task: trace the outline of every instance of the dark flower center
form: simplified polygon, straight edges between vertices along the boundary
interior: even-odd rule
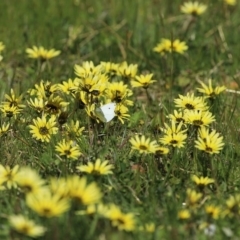
[[[39,132],[41,135],[45,135],[49,134],[49,131],[47,127],[45,126],[40,128],[39,127]]]
[[[201,120],[195,120],[194,119],[193,124],[199,126],[203,125],[203,121]]]

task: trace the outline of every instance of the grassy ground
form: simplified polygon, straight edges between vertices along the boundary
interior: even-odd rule
[[[185,96],[190,91],[200,96],[196,88],[201,87],[199,80],[208,85],[208,79],[212,77],[214,86],[225,86],[229,89],[237,89],[240,83],[239,72],[240,51],[239,36],[240,21],[239,12],[239,5],[229,6],[221,0],[203,2],[208,6],[206,12],[194,20],[179,11],[183,1],[177,0],[172,3],[166,0],[132,1],[90,0],[86,1],[74,0],[30,1],[0,0],[0,28],[1,36],[0,40],[6,47],[0,54],[4,57],[0,63],[0,98],[3,108],[5,97],[13,89],[17,96],[23,94],[22,103],[26,106],[22,112],[11,118],[5,116],[3,109],[0,116],[2,126],[9,123],[9,129],[3,134],[1,128],[0,148],[2,168],[0,172],[0,178],[5,179],[4,170],[9,165],[11,169],[18,164],[20,169],[27,166],[36,171],[40,178],[46,180],[44,186],[48,184],[51,177],[61,177],[67,180],[71,175],[86,176],[89,182],[95,182],[102,193],[101,202],[107,206],[114,204],[121,209],[122,218],[115,218],[99,213],[76,215],[76,211],[85,210],[89,204],[78,205],[71,200],[71,206],[67,211],[54,217],[45,217],[29,206],[28,197],[16,179],[17,188],[7,186],[7,181],[2,179],[2,184],[5,188],[0,192],[1,220],[0,239],[30,239],[16,232],[9,223],[8,217],[15,214],[23,214],[48,230],[40,239],[175,239],[210,239],[209,226],[216,229],[213,233],[214,239],[239,239],[240,196],[238,195],[240,186],[239,149],[239,97],[237,93],[222,92],[214,102],[208,102],[209,108],[217,120],[209,125],[209,129],[215,129],[223,137],[224,147],[218,154],[209,154],[194,148],[195,139],[190,126],[186,127],[188,134],[184,148],[169,147],[170,151],[165,156],[156,153],[142,154],[131,149],[130,139],[138,134],[159,142],[163,134],[164,123],[169,123],[168,115],[176,109],[174,101],[180,94]],[[76,109],[76,101],[71,95],[55,93],[69,103],[67,110],[68,117],[65,125],[58,124],[58,133],[52,136],[50,142],[42,142],[34,138],[29,127],[37,117],[43,116],[29,107],[28,101],[33,98],[27,91],[43,80],[55,84],[75,78],[74,65],[82,65],[84,61],[92,61],[96,65],[103,62],[138,64],[138,75],[145,73],[153,73],[156,81],[149,87],[147,92],[142,88],[131,88],[130,79],[118,78],[118,82],[123,79],[134,94],[128,98],[135,104],[128,106],[129,118],[122,123],[116,119],[105,124],[98,123],[89,117],[83,109]],[[65,137],[65,127],[71,120],[80,121],[80,125],[85,128],[81,135],[72,139],[83,154],[74,161],[61,157],[55,149],[56,145]],[[188,49],[184,54],[168,54],[162,56],[152,50],[162,38],[179,39],[186,42]],[[107,160],[113,165],[112,174],[104,176],[96,176],[77,171],[76,167],[97,159]],[[45,61],[28,58],[25,51],[34,45],[61,50],[61,55]],[[215,180],[203,189],[199,189],[190,177],[194,175],[208,177]],[[203,195],[194,203],[190,204],[195,197],[186,192],[188,188]],[[190,215],[186,217],[180,217],[181,210],[186,210]],[[213,205],[213,211],[209,213],[206,208]],[[48,96],[43,101],[49,101]],[[126,217],[126,213],[133,214]]]

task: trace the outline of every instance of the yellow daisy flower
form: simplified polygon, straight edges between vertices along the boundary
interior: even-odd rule
[[[173,52],[176,52],[182,54],[188,49],[188,47],[184,41],[182,43],[181,41],[177,39],[178,40],[174,40],[171,47]]]
[[[115,110],[115,114],[120,122],[123,124],[124,124],[124,120],[128,120],[130,116],[128,113],[128,111],[129,111],[127,107],[121,104],[117,104]]]
[[[156,152],[154,153],[158,156],[165,155],[169,153],[169,148],[163,147],[158,146]]]
[[[83,65],[77,65],[77,63],[74,67],[75,73],[78,77],[83,78],[84,78],[89,75],[92,74],[94,75],[95,74],[100,72],[101,68],[100,66],[95,66],[93,62],[91,61],[85,61],[81,64]]]
[[[224,86],[219,87],[218,85],[215,89],[212,86],[212,81],[213,80],[209,79],[209,86],[206,85],[202,82],[199,83],[202,85],[202,88],[197,88],[198,91],[204,94],[207,98],[211,98],[213,99],[222,92],[226,90],[226,87]]]
[[[182,209],[184,210],[180,210],[178,213],[178,219],[182,220],[186,220],[190,218],[191,218],[191,214],[189,210],[187,209]]]
[[[190,14],[194,16],[200,15],[204,13],[206,11],[207,7],[207,5],[199,3],[200,2],[194,1],[196,2],[185,2],[181,7],[181,12],[185,13],[186,14]]]
[[[151,153],[155,153],[157,150],[158,146],[156,141],[151,141],[150,138],[146,138],[143,134],[141,137],[139,136],[132,137],[130,140],[130,142],[132,145],[132,149],[135,150],[139,151],[141,153],[147,153],[145,154]]]
[[[118,72],[119,64],[114,63],[110,62],[101,62],[100,65],[103,70],[108,76],[112,77],[116,76]]]
[[[213,205],[209,205],[205,206],[205,211],[210,218],[214,219],[218,219],[220,215],[221,211],[221,208]]]
[[[73,90],[75,86],[75,81],[69,78],[68,81],[64,81],[60,84],[58,84],[58,87],[60,91],[68,95],[72,94],[74,92]]]
[[[136,75],[138,70],[138,66],[137,64],[133,64],[127,65],[129,64],[125,61],[120,64],[119,65],[118,71],[118,75],[124,77],[122,78],[126,78],[130,80],[134,78]]]
[[[8,166],[4,166],[0,164],[0,185],[6,184],[6,185],[8,189],[15,188],[17,187],[17,177],[19,169],[19,165],[16,165],[12,168],[11,168]]]
[[[167,39],[163,39],[165,38],[161,39],[160,43],[158,43],[156,47],[153,48],[153,51],[162,54],[160,55],[165,55],[165,53],[173,51],[172,50],[172,44],[171,40]]]
[[[35,194],[42,190],[44,188],[45,182],[39,175],[36,171],[28,167],[21,167],[16,177],[16,181],[19,187],[27,194]]]
[[[181,132],[175,133],[169,133],[169,132],[166,134],[161,138],[159,140],[163,145],[167,145],[175,147],[180,148],[184,147],[186,138],[187,138],[187,134]]]
[[[41,236],[45,233],[47,229],[46,228],[36,224],[35,222],[29,219],[22,215],[12,215],[10,216],[9,217],[9,222],[12,228],[16,231],[20,233],[33,238]]]
[[[210,125],[211,123],[215,121],[215,117],[213,116],[211,112],[207,111],[193,110],[192,111],[188,111],[185,113],[186,121],[187,123],[198,127]]]
[[[8,123],[3,123],[0,127],[0,137],[5,136],[3,135],[7,135],[6,134],[9,130],[10,124]]]
[[[45,111],[50,114],[57,115],[61,112],[66,112],[67,108],[66,108],[69,104],[69,102],[65,102],[61,97],[57,96],[51,95],[48,99],[45,104]]]
[[[93,182],[89,184],[87,184],[87,179],[84,177],[80,178],[79,176],[73,175],[69,177],[68,177],[66,181],[67,181],[67,185],[69,190],[69,197],[70,197],[76,200],[81,204],[86,205],[97,203],[101,200],[102,196],[102,194],[95,182]]]
[[[69,194],[69,191],[66,179],[64,178],[50,178],[49,185],[50,191],[51,191],[53,195],[59,195],[61,199],[62,198],[67,198]]]
[[[51,138],[51,135],[56,134],[58,130],[58,129],[56,126],[56,118],[53,114],[50,119],[47,120],[45,116],[43,114],[42,118],[33,119],[33,121],[34,125],[30,125],[30,132],[32,135],[32,137],[43,142],[49,142]]]
[[[199,97],[195,97],[194,94],[191,94],[187,93],[187,96],[179,95],[179,98],[174,100],[175,103],[177,108],[180,108],[184,110],[203,110],[201,111],[207,110],[207,108],[206,103],[205,103],[203,98]]]
[[[33,58],[37,59],[38,58],[43,60],[47,60],[53,58],[57,56],[61,53],[61,51],[53,49],[48,50],[41,46],[40,47],[34,46],[32,48],[28,48],[26,49],[26,53],[27,53],[29,58]]]
[[[83,154],[80,151],[79,146],[74,143],[74,142],[70,140],[71,141],[67,141],[64,139],[60,142],[59,142],[55,148],[55,149],[60,155],[61,156],[68,157],[66,158],[76,160]]]
[[[150,86],[149,85],[157,81],[152,79],[153,74],[147,74],[145,75],[136,76],[134,80],[131,80],[131,84],[133,88],[138,87],[142,87],[146,89]]]
[[[193,207],[197,206],[201,199],[203,195],[201,194],[203,193],[199,193],[194,190],[188,189],[187,190],[187,195],[186,202],[187,206],[192,207]]]
[[[106,175],[114,173],[112,171],[112,169],[115,167],[111,164],[109,164],[109,161],[105,160],[106,161],[101,161],[101,159],[97,159],[95,163],[90,162],[86,165],[82,165],[77,167],[77,169],[81,171],[81,172],[85,172],[90,174],[101,175]]]
[[[109,219],[110,219],[113,226],[118,228],[119,230],[132,231],[135,229],[135,221],[134,214],[132,213],[123,213],[119,207],[113,204],[111,204],[105,216]]]
[[[42,113],[44,111],[46,102],[41,98],[35,98],[34,100],[32,99],[27,100],[27,102],[29,107],[34,109],[35,110],[39,113]]]
[[[49,218],[58,216],[62,214],[68,210],[70,206],[69,202],[66,198],[62,198],[57,194],[52,194],[49,189],[45,189],[45,191],[41,191],[36,193],[37,194],[31,194],[27,195],[26,202],[28,207],[30,207],[33,211],[37,212],[40,216],[47,217]]]
[[[240,212],[240,194],[235,194],[237,195],[233,195],[229,197],[226,201],[226,210],[222,213],[225,215],[230,216],[228,217],[233,217],[234,215],[239,216]]]
[[[17,96],[15,95],[17,94],[15,94],[13,89],[11,89],[10,95],[6,94],[5,95],[5,101],[1,104],[11,107],[13,106],[19,109],[20,110],[26,107],[25,106],[24,104],[21,104],[23,95]]]
[[[195,142],[195,147],[200,150],[204,151],[210,154],[219,153],[221,149],[222,150],[224,145],[223,141],[223,137],[218,133],[214,130],[212,132],[207,135],[204,139],[199,135],[197,140]],[[200,132],[203,130],[199,130]]]
[[[194,175],[192,177],[193,182],[197,185],[200,190],[205,189],[203,188],[212,183],[214,183],[214,179],[213,179],[206,177],[200,176],[202,177],[196,177],[198,176]]]
[[[12,117],[16,118],[19,113],[20,113],[22,109],[17,108],[19,107],[6,105],[1,105],[0,108],[1,112],[2,112],[4,117],[12,118]]]
[[[35,88],[29,90],[28,92],[32,97],[32,95],[36,95],[39,99],[47,99],[54,93],[58,91],[58,86],[59,85],[55,84],[50,83],[52,82],[46,81],[41,80],[40,84],[35,84],[34,86]]]
[[[168,52],[176,52],[182,54],[188,49],[188,47],[184,41],[182,42],[178,39],[172,41],[168,39],[161,39],[161,41],[157,46],[153,48],[153,51],[160,53],[162,55],[163,55]]]
[[[133,104],[134,103],[130,100],[128,98],[133,95],[132,89],[131,91],[128,86],[129,85],[124,84],[124,82],[122,81],[118,82],[116,82],[110,83],[108,84],[108,88],[106,90],[106,97],[112,102],[120,103],[128,106],[132,106]]]
[[[175,134],[182,133],[182,134],[186,132],[188,130],[186,129],[182,130],[183,124],[183,122],[177,123],[173,121],[171,121],[171,126],[170,126],[166,123],[164,123],[165,128],[160,128],[164,133],[171,134]]]
[[[65,125],[66,130],[70,138],[74,137],[77,136],[75,137],[79,137],[81,136],[83,131],[86,128],[84,127],[80,127],[80,123],[77,119],[76,121],[71,120],[70,122]]]
[[[186,119],[185,115],[183,111],[180,111],[174,110],[174,113],[173,114],[169,114],[168,117],[169,118],[175,122],[178,123],[182,122],[185,123]]]

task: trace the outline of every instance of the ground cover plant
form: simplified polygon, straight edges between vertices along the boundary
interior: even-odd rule
[[[239,133],[239,55],[240,49],[238,33],[240,27],[239,2],[232,0],[223,0],[194,2],[177,0],[173,2],[159,0],[143,1],[93,1],[65,0],[51,1],[15,1],[1,0],[0,5],[1,34],[0,41],[0,145],[1,156],[0,169],[0,218],[1,224],[0,239],[160,239],[239,239],[240,198]]]

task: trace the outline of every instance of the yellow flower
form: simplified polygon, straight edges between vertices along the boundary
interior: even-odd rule
[[[67,198],[69,193],[69,191],[67,183],[65,178],[50,178],[49,187],[53,195],[55,195],[55,194],[60,196],[60,198]]]
[[[98,97],[101,96],[104,92],[107,86],[108,82],[108,78],[105,74],[101,72],[98,72],[94,74],[92,73],[90,73],[85,76],[81,78],[76,78],[75,81],[75,86],[71,88],[71,90],[77,93],[78,91],[78,93],[82,91],[86,92],[87,94],[91,94],[93,98],[94,97]],[[92,100],[91,98],[88,100]]]
[[[172,44],[171,40],[167,39],[163,39],[165,38],[161,39],[161,42],[157,44],[157,46],[153,48],[153,51],[160,53],[162,55],[163,55],[168,52],[171,52],[172,50]]]
[[[210,133],[208,131],[208,135],[204,138],[201,137],[201,134],[199,134],[198,138],[195,142],[195,147],[200,150],[204,151],[210,154],[219,153],[222,149],[224,145],[223,141],[223,137],[218,133],[214,130]],[[201,133],[203,130],[200,129],[199,132]],[[206,130],[205,131],[206,133]]]
[[[59,50],[52,49],[48,50],[41,46],[40,47],[34,46],[32,48],[28,48],[26,49],[26,53],[27,53],[29,58],[36,58],[36,59],[38,58],[43,60],[47,60],[53,58],[57,56],[61,53]]]
[[[58,86],[59,85],[55,84],[50,83],[52,82],[46,81],[41,80],[40,84],[35,84],[35,88],[28,91],[31,96],[34,95],[35,95],[40,99],[47,99],[54,93],[58,91]]]
[[[229,216],[229,217],[233,217],[234,215],[239,216],[240,212],[240,194],[235,194],[237,195],[233,195],[229,197],[226,201],[226,209],[223,214]]]
[[[128,106],[132,106],[133,104],[134,103],[130,100],[128,98],[133,95],[132,89],[131,91],[128,86],[122,81],[118,82],[109,83],[106,92],[106,97],[110,99],[111,102],[115,102],[120,104],[120,103]]]
[[[10,124],[8,123],[3,123],[0,127],[0,137],[4,136],[9,130]]]
[[[133,88],[138,87],[142,87],[146,89],[150,86],[149,85],[157,81],[152,79],[153,74],[147,74],[145,75],[136,76],[134,80],[131,80],[131,84]]]
[[[132,143],[132,148],[133,150],[137,150],[141,153],[147,153],[145,154],[151,153],[155,153],[157,150],[158,146],[156,141],[151,141],[150,138],[146,138],[146,137],[142,135],[141,137],[139,136],[132,137],[130,140],[131,145]]]
[[[6,105],[2,105],[1,104],[0,109],[2,112],[4,117],[12,118],[12,117],[16,118],[16,117],[21,111],[21,109],[17,108],[19,107]]]
[[[123,124],[124,124],[124,120],[128,120],[130,116],[128,113],[128,108],[125,106],[121,104],[117,104],[115,110],[115,114],[120,122]]]
[[[187,195],[186,204],[189,206],[193,207],[197,205],[202,197],[203,196],[202,193],[199,193],[194,190],[188,189],[187,190]]]
[[[91,61],[84,61],[81,66],[76,64],[74,67],[75,73],[78,77],[83,78],[84,78],[89,75],[91,74],[95,75],[93,74],[99,73],[101,69],[100,66],[95,66],[93,62]]]
[[[161,155],[165,155],[169,153],[169,148],[163,147],[158,146],[156,151],[155,154],[160,156]]]
[[[97,203],[99,202],[102,196],[102,194],[95,182],[93,182],[89,184],[87,184],[87,179],[84,177],[81,178],[75,175],[74,175],[67,178],[67,184],[69,191],[69,196],[74,199],[75,199],[80,203],[84,205],[88,205],[92,204]]]
[[[165,129],[160,129],[166,134],[161,138],[159,140],[162,144],[180,148],[184,147],[185,141],[186,137],[187,139],[187,134],[185,133],[187,130],[188,129],[183,130],[181,129],[183,125],[183,121],[178,124],[176,122],[172,121],[171,123],[171,127],[165,123]]]
[[[71,119],[70,123],[68,123],[65,125],[66,129],[67,132],[70,137],[71,138],[76,136],[77,137],[81,136],[83,131],[86,128],[84,127],[80,127],[80,123],[77,119],[75,122],[72,120]]]
[[[62,198],[57,194],[52,194],[49,189],[44,189],[46,190],[38,192],[35,194],[31,194],[27,195],[26,202],[28,206],[29,207],[34,211],[38,213],[41,216],[47,217],[49,218],[61,215],[69,209],[70,205],[68,200],[64,198]]]
[[[182,220],[186,220],[190,218],[191,216],[191,214],[189,210],[187,209],[182,209],[184,210],[180,210],[178,213],[178,219]]]
[[[12,228],[16,231],[20,233],[33,238],[41,236],[46,232],[46,228],[36,224],[31,220],[30,220],[22,215],[13,215],[9,216],[9,222]]]
[[[212,86],[212,81],[213,80],[209,79],[209,86],[205,85],[204,83],[200,81],[200,83],[202,86],[202,88],[197,88],[198,91],[206,95],[207,98],[211,98],[213,99],[222,92],[226,90],[226,87],[224,86],[219,87],[218,85],[215,89]]]
[[[41,98],[36,98],[33,100],[34,99],[27,100],[27,102],[29,106],[30,107],[34,109],[39,113],[42,113],[44,111],[45,107],[45,103],[43,99]]]
[[[129,64],[125,61],[120,64],[119,63],[118,74],[119,75],[130,80],[134,78],[136,75],[138,70],[138,66],[137,64],[133,64],[127,65]]]
[[[25,193],[30,194],[35,194],[42,190],[44,188],[45,182],[39,175],[36,171],[28,167],[21,167],[16,177],[16,181],[18,185]]]
[[[42,118],[33,119],[33,121],[34,125],[30,125],[29,127],[31,128],[30,133],[32,133],[33,138],[35,138],[43,142],[49,142],[51,138],[51,135],[56,134],[58,130],[58,129],[56,126],[56,118],[53,114],[50,119],[47,120],[45,116],[43,114]]]
[[[182,54],[188,49],[188,47],[184,41],[182,42],[178,39],[172,41],[168,39],[161,39],[161,42],[155,47],[154,47],[153,51],[160,53],[162,55],[163,55],[168,52],[176,52]]]
[[[205,102],[204,102],[203,98],[199,97],[194,97],[194,94],[191,94],[187,93],[187,96],[179,95],[179,98],[174,100],[175,103],[177,108],[180,108],[184,110],[203,110],[201,111],[207,110],[207,107]]]
[[[1,42],[0,43],[0,52],[4,50],[5,49],[5,45]]]
[[[81,153],[78,145],[74,144],[74,142],[70,140],[71,141],[67,141],[64,139],[60,142],[59,142],[55,148],[58,153],[59,151],[60,156],[64,156],[71,159],[75,160],[79,159],[77,158],[83,153]]]
[[[202,177],[196,177],[198,176],[194,175],[193,174],[192,179],[199,188],[201,190],[206,186],[212,183],[214,183],[214,179],[213,179],[206,177],[200,176]]]
[[[205,208],[206,213],[213,219],[218,219],[221,212],[221,211],[220,207],[219,207],[212,205],[207,205]]]
[[[175,147],[180,148],[184,147],[185,143],[185,139],[187,138],[187,134],[185,134],[180,132],[178,133],[168,133],[166,134],[159,140],[162,144],[171,146]]]
[[[186,14],[190,14],[194,16],[200,15],[204,13],[206,11],[207,7],[205,4],[202,4],[196,1],[194,2],[185,2],[181,7],[181,12],[185,13]]]
[[[8,166],[4,167],[3,165],[0,165],[0,185],[4,184],[4,183],[6,184],[8,189],[15,188],[17,187],[17,177],[19,169],[19,165],[16,165],[12,168],[11,168]]]
[[[1,104],[11,107],[13,106],[20,110],[25,107],[25,105],[20,103],[22,102],[22,98],[23,96],[21,95],[17,97],[15,94],[13,89],[11,89],[11,91],[10,95],[6,94],[5,95],[5,100],[7,101],[5,101]]]
[[[132,231],[135,229],[135,221],[134,214],[132,213],[126,213],[128,214],[123,213],[119,207],[113,204],[111,205],[110,205],[109,209],[106,214],[106,217],[111,220],[113,226],[118,228],[119,230]]]
[[[172,51],[175,52],[182,54],[188,49],[188,47],[184,41],[182,43],[181,41],[177,39],[178,40],[174,40],[172,44]]]
[[[192,111],[187,111],[185,115],[186,119],[186,122],[189,124],[191,124],[198,127],[210,125],[211,123],[215,121],[215,117],[213,116],[211,112],[207,111],[195,110],[190,110]]]
[[[64,81],[60,84],[58,84],[58,87],[60,91],[68,95],[72,94],[74,92],[73,90],[75,86],[75,81],[71,79],[68,79],[68,81]]]
[[[224,0],[225,3],[232,6],[236,5],[237,1],[235,0]]]
[[[182,122],[185,123],[186,119],[185,115],[183,111],[179,111],[179,112],[176,110],[175,109],[173,114],[169,114],[168,117],[169,118],[175,122],[178,123]]]
[[[108,76],[112,77],[116,76],[118,71],[119,66],[120,65],[115,63],[109,62],[101,62],[100,65],[103,69],[104,72],[107,73]]]
[[[161,128],[161,129],[164,133],[171,134],[175,134],[182,133],[182,134],[186,132],[187,130],[188,129],[182,130],[183,122],[180,122],[179,124],[174,121],[171,121],[171,126],[167,125],[169,124],[164,123],[165,127],[166,128]]]
[[[112,174],[113,173],[111,169],[115,168],[114,167],[111,163],[110,165],[109,162],[107,160],[103,161],[100,160],[102,159],[97,159],[95,163],[90,162],[86,165],[81,165],[76,168],[82,172],[90,173],[91,174],[101,175],[105,175]]]
[[[62,112],[66,112],[67,108],[66,108],[69,104],[69,103],[64,101],[61,97],[57,96],[51,95],[48,99],[45,104],[45,111],[50,114],[57,115],[61,113]]]

